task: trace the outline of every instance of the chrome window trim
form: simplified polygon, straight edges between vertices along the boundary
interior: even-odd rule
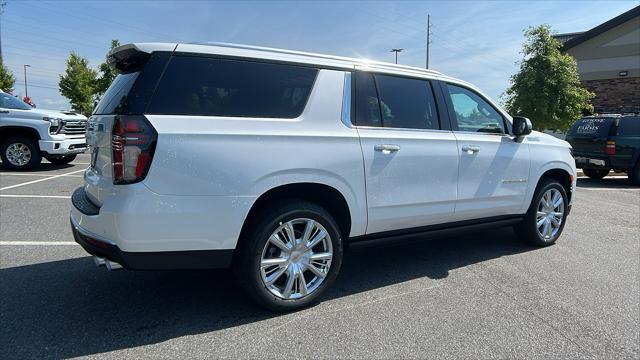
[[[369,130],[390,130],[397,131],[420,132],[435,132],[439,133],[452,132],[451,130],[443,129],[430,129],[408,128],[400,128],[390,127],[364,126],[353,126],[358,129]]]
[[[348,71],[345,72],[343,88],[342,111],[341,116],[341,120],[345,126],[350,127],[354,127],[351,117],[352,95],[352,72]]]

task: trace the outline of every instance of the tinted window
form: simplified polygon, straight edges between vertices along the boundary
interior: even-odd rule
[[[19,99],[11,95],[4,93],[0,93],[0,107],[7,109],[12,109],[29,110],[33,108]]]
[[[505,133],[505,127],[503,118],[497,110],[475,92],[465,88],[449,84],[447,86],[454,112],[454,122],[457,123],[457,130],[462,131],[494,133]]]
[[[120,113],[126,102],[128,93],[135,82],[140,72],[132,72],[134,73],[123,74],[119,74],[114,80],[99,102],[94,111],[95,114],[115,114]]]
[[[294,118],[301,114],[311,91],[318,69],[290,65],[184,56],[177,56],[172,58],[160,82],[148,109],[148,113],[245,117]]]
[[[600,118],[594,117],[592,118],[584,118],[579,120],[573,124],[569,131],[567,135],[573,137],[607,137],[614,121],[614,118]]]
[[[363,126],[382,126],[378,98],[373,77],[371,73],[355,72],[355,86],[356,94],[355,107],[356,125]]]
[[[624,117],[620,119],[617,134],[623,136],[640,136],[640,117]]]
[[[438,117],[433,93],[429,82],[425,80],[412,79],[383,75],[375,75],[380,101],[383,124],[384,127],[401,128],[426,129],[439,129]]]

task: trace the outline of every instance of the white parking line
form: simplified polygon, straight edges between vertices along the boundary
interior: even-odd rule
[[[32,184],[49,180],[81,172],[85,171],[85,169],[80,169],[82,170],[79,170],[63,174],[53,176],[40,179],[27,182],[13,185],[0,188],[0,191],[5,190],[6,190],[18,187]]]
[[[0,172],[0,176],[23,176],[42,177],[47,177],[51,176],[50,174],[46,174],[26,173],[18,173],[4,172]],[[63,175],[66,177],[83,177],[83,175]]]
[[[72,196],[67,196],[47,195],[30,195],[24,194],[26,195],[8,194],[0,194],[0,198],[42,198],[63,199],[70,199],[71,197]]]
[[[0,241],[0,246],[65,246],[80,245],[75,242],[65,241],[61,241],[57,242],[53,241],[45,241],[41,242],[37,241]]]

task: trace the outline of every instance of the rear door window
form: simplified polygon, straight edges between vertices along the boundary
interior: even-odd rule
[[[355,79],[355,86],[356,94],[355,98],[356,120],[356,125],[393,128],[420,129],[440,129],[438,113],[435,99],[431,84],[428,80],[414,79],[395,76],[375,74],[364,72],[356,72]]]
[[[439,129],[438,117],[434,95],[429,81],[425,80],[406,78],[384,75],[375,75],[376,83],[379,95],[383,126],[393,128],[426,129]]]
[[[567,136],[573,137],[596,138],[607,137],[615,118],[602,118],[594,117],[592,118],[584,118],[579,120],[573,124],[568,133]]]
[[[640,117],[624,117],[619,120],[619,124],[617,132],[617,135],[622,136],[627,136],[640,137]]]
[[[173,56],[160,82],[147,111],[152,114],[197,115],[235,117],[294,118],[301,115],[312,89],[318,70],[314,68],[292,65],[188,56]]]

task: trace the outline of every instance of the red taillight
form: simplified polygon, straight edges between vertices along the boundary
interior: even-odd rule
[[[153,156],[157,137],[157,133],[153,127],[144,116],[116,116],[112,133],[113,165],[113,180],[114,184],[129,184],[138,182],[144,179],[149,169]]]
[[[605,152],[607,155],[615,155],[616,151],[616,148],[615,141],[607,141],[606,145]]]

